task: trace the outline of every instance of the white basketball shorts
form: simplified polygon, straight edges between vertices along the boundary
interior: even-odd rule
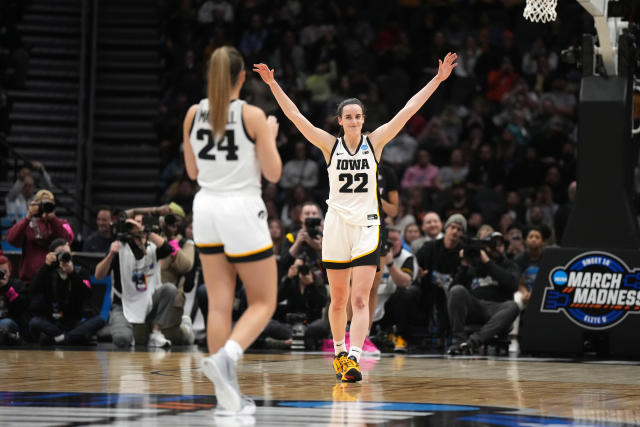
[[[380,253],[380,226],[363,226],[348,224],[334,209],[328,209],[324,224],[322,247],[322,257],[323,265],[328,269],[344,269],[364,265],[374,265],[379,267]]]
[[[206,254],[213,254],[224,253],[230,262],[244,262],[260,260],[273,255],[273,243],[270,236],[267,221],[267,212],[263,201],[259,196],[219,193],[215,193],[201,189],[195,196],[193,204],[193,231],[195,243],[201,253]]]

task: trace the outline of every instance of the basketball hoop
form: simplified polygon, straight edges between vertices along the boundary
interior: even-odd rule
[[[557,15],[556,10],[557,0],[526,0],[526,5],[523,13],[523,17],[528,20],[534,22],[539,22],[544,23],[556,20]]]

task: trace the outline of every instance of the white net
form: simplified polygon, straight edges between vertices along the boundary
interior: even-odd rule
[[[523,17],[533,22],[540,22],[544,23],[556,20],[557,15],[556,10],[557,0],[526,0],[526,5],[523,13]]]

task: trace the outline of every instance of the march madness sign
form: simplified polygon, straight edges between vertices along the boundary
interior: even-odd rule
[[[585,328],[596,330],[605,330],[614,326],[619,323],[629,314],[636,314],[640,312],[640,269],[631,270],[626,264],[614,255],[604,252],[589,252],[580,255],[563,266],[554,268],[550,271],[542,302],[541,312],[553,313],[562,312],[573,322]]]

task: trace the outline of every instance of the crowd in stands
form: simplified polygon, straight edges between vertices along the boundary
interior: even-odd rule
[[[248,66],[261,61],[275,69],[276,79],[312,123],[338,136],[335,106],[343,99],[356,96],[366,104],[365,130],[369,132],[385,122],[436,73],[438,61],[449,51],[458,53],[458,65],[449,79],[383,151],[380,185],[399,196],[392,204],[395,215],[388,215],[376,305],[372,308],[371,339],[381,348],[405,352],[408,346],[435,345],[452,355],[466,354],[517,331],[517,316],[526,307],[543,247],[560,243],[576,189],[576,112],[579,75],[574,66],[560,63],[559,50],[576,43],[592,26],[579,4],[558,4],[559,20],[546,26],[527,24],[521,17],[523,1],[356,1],[352,2],[284,0],[162,0],[163,95],[156,124],[164,167],[157,185],[158,208],[129,212],[125,219],[106,207],[97,212],[97,231],[83,241],[83,249],[106,256],[92,273],[99,279],[113,272],[117,283],[109,324],[113,342],[120,347],[146,343],[157,347],[193,342],[192,313],[183,313],[184,293],[196,288],[198,306],[206,316],[207,300],[190,229],[191,204],[198,187],[185,174],[181,151],[183,118],[188,107],[206,96],[205,65],[213,49],[226,44],[238,46]],[[280,118],[278,145],[285,165],[280,183],[264,185],[263,193],[279,268],[278,311],[255,346],[290,348],[303,329],[305,348],[317,350],[330,335],[325,311],[329,298],[320,253],[328,181],[323,156],[283,117],[266,86],[248,70],[243,98]],[[20,270],[14,272],[0,256],[0,270],[6,273],[0,284],[0,328],[45,342],[77,342],[76,337],[105,333],[92,314],[74,314],[72,325],[59,326],[52,307],[44,314],[31,310],[35,296],[30,283],[40,274],[55,275],[57,282],[70,280],[69,267],[56,256],[74,236],[54,214],[42,213],[40,188],[46,187],[46,171],[35,166],[41,181],[34,187],[33,171],[24,171],[6,203],[16,203],[25,217],[9,230],[8,241],[23,250]],[[246,306],[241,285],[237,284],[235,316]],[[156,228],[138,213],[162,218]],[[86,298],[85,290],[78,281],[78,298]],[[145,271],[145,259],[158,270]],[[12,319],[11,328],[4,328],[6,318]]]

